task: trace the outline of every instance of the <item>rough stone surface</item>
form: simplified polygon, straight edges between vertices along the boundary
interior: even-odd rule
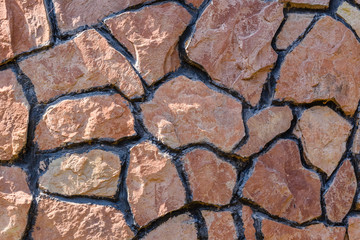
[[[282,99],[299,103],[310,103],[316,100],[333,100],[340,105],[346,114],[350,115],[354,113],[357,107],[360,96],[360,68],[355,67],[360,60],[360,44],[355,37],[351,30],[339,22],[328,16],[319,20],[301,43],[290,53],[286,57],[280,72],[280,77],[277,82],[275,98]]]
[[[207,203],[224,205],[230,203],[237,176],[236,173],[236,169],[230,164],[220,159],[213,153],[207,150],[197,149],[186,154],[182,160],[183,160],[184,167],[189,179],[190,187],[192,191],[194,201],[201,201]]]
[[[247,206],[242,206],[242,219],[243,223],[244,233],[246,240],[256,240],[255,233],[256,235],[256,231],[254,227],[254,221],[252,217],[253,212],[251,208]]]
[[[128,195],[129,202],[136,221],[139,225],[145,225],[150,221],[169,212],[177,209],[181,207],[185,204],[185,191],[181,182],[175,166],[172,164],[170,156],[162,152],[154,145],[149,142],[143,142],[132,148],[130,152],[130,162],[127,179]]]
[[[217,240],[222,239],[233,240],[237,239],[237,237],[235,228],[234,224],[234,220],[230,212],[218,212],[206,211],[202,211],[202,214],[206,222],[207,227],[208,231],[208,239],[211,240]]]
[[[124,56],[118,52],[108,44],[107,40],[94,30],[88,30],[80,34],[72,40],[24,60],[19,64],[24,73],[30,78],[34,86],[38,101],[43,102],[60,95],[72,92],[77,92],[91,88],[112,84],[118,87],[124,94],[130,98],[140,96],[143,92],[141,81]]]
[[[320,180],[317,174],[309,171],[304,168],[301,163],[299,150],[295,142],[291,140],[281,140],[266,153],[258,158],[254,171],[246,183],[243,190],[243,196],[255,202],[271,214],[296,222],[301,223],[311,220],[321,215],[320,198],[320,189],[321,185]]]
[[[27,215],[30,208],[32,197],[26,181],[27,176],[23,170],[17,167],[10,167],[0,166],[0,239],[13,240],[21,239],[22,236],[27,224]]]
[[[190,22],[191,16],[183,7],[175,3],[165,3],[165,4],[149,6],[135,12],[127,12],[106,21],[105,22],[113,34],[130,52],[136,60],[135,66],[149,85],[155,82],[168,73],[178,68],[180,64],[179,54],[177,50],[179,37],[184,31],[186,27]]]
[[[280,2],[289,3],[291,7],[308,8],[319,9],[328,8],[330,0],[280,0]]]
[[[69,154],[65,156],[54,160],[49,164],[48,171],[40,177],[39,183],[39,187],[50,192],[66,195],[92,195],[102,197],[113,197],[117,190],[120,172],[120,160],[118,156],[110,152],[96,149],[83,154]]]
[[[342,18],[354,29],[358,36],[360,36],[360,10],[346,2],[343,2],[338,8],[336,13]]]
[[[99,205],[79,204],[67,202],[56,201],[48,198],[42,197],[39,202],[38,207],[38,213],[32,237],[37,240],[47,240],[70,239],[83,240],[87,239],[100,240],[130,239],[134,236],[130,229],[127,225],[121,212],[111,207],[103,206]]]
[[[300,139],[303,145],[305,158],[311,164],[319,168],[329,176],[330,176],[333,171],[336,167],[346,149],[346,142],[352,127],[347,121],[331,109],[327,107],[315,106],[304,111],[296,126],[295,133]]]
[[[359,215],[357,215],[353,217],[349,217],[348,222],[348,232],[349,240],[355,240],[359,239],[360,235],[360,219]]]
[[[151,102],[146,103],[141,106],[143,113],[144,122],[149,131],[160,140],[171,147],[175,148],[192,143],[208,142],[213,144],[224,151],[229,151],[241,140],[245,133],[242,117],[242,107],[241,103],[232,98],[209,89],[204,83],[197,81],[193,81],[185,77],[180,76],[161,86],[156,92],[154,97]]]
[[[188,4],[192,4],[194,7],[199,8],[200,6],[204,1],[205,0],[186,0],[188,1],[184,1]]]
[[[17,81],[14,73],[10,70],[0,71],[0,160],[10,160],[20,153],[26,143],[27,134],[29,118],[29,105],[24,95],[22,88]]]
[[[104,138],[113,140],[117,140],[127,136],[131,136],[135,134],[134,125],[134,120],[127,103],[118,93],[111,95],[97,95],[79,99],[67,100],[62,101],[48,108],[36,128],[35,135],[35,140],[41,150],[51,149],[62,146],[68,143],[74,143],[96,139]]]
[[[355,134],[352,147],[351,149],[354,154],[360,154],[360,127],[358,127],[358,128]],[[359,126],[359,122],[358,125]]]
[[[239,155],[248,157],[254,153],[259,152],[264,146],[267,143],[279,134],[284,132],[290,128],[293,117],[291,109],[287,106],[282,107],[272,107],[265,109],[252,117],[247,121],[247,125],[249,130],[249,138],[245,145],[241,147],[240,151],[237,152]]]
[[[248,0],[241,1],[231,0],[214,0],[205,10],[196,24],[196,29],[187,50],[190,59],[195,62],[203,66],[210,75],[214,81],[218,82],[227,87],[238,91],[249,102],[254,105],[259,101],[264,83],[270,70],[274,65],[277,58],[275,51],[271,48],[271,41],[283,18],[282,5],[274,1]]]

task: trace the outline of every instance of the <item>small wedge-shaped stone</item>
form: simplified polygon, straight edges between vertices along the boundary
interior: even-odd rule
[[[156,92],[154,98],[149,102],[141,105],[143,113],[145,125],[150,132],[163,142],[173,148],[175,148],[192,143],[208,142],[213,144],[224,151],[229,151],[245,136],[245,131],[242,116],[242,104],[233,98],[210,89],[203,83],[199,81],[193,81],[183,76],[180,76],[161,86]]]
[[[342,18],[354,29],[358,36],[360,36],[360,12],[359,8],[353,6],[346,2],[343,2],[339,7],[336,13]]]
[[[112,95],[98,95],[77,99],[62,101],[48,108],[36,128],[35,135],[35,140],[41,150],[51,149],[65,145],[69,143],[77,143],[94,139],[109,139],[115,141],[125,137],[132,136],[135,134],[134,125],[134,119],[128,106],[128,102],[117,93]]]
[[[348,222],[348,233],[349,239],[347,240],[356,240],[360,239],[360,216],[358,215],[354,215],[356,216],[349,217]]]
[[[112,33],[130,52],[136,60],[135,66],[143,77],[146,82],[150,85],[158,80],[166,74],[177,69],[180,65],[179,53],[177,49],[180,36],[190,22],[191,16],[183,7],[175,3],[166,3],[164,4],[148,6],[138,11],[132,12],[127,12],[111,19],[104,21]]]
[[[236,231],[234,223],[234,220],[230,212],[224,211],[224,212],[202,211],[202,214],[205,220],[207,226],[208,232],[208,239],[211,240],[221,240],[219,239],[233,240],[237,239]]]
[[[244,205],[243,204],[241,213],[244,231],[244,235],[246,239],[247,240],[256,240],[256,230],[254,226],[254,220],[252,217],[253,212],[251,208],[247,206]]]
[[[351,127],[353,126],[331,109],[327,107],[316,106],[304,111],[296,126],[295,133],[300,139],[303,145],[305,157],[309,163],[319,168],[329,176],[337,166],[346,148],[346,141],[350,133]]]
[[[287,3],[288,3],[293,7],[304,8],[317,9],[321,9],[328,8],[330,0],[280,0],[280,2]]]
[[[320,196],[320,191],[321,185],[319,176],[315,173],[305,169],[301,164],[300,153],[297,144],[291,140],[281,140],[266,153],[258,158],[253,173],[246,183],[243,190],[243,197],[255,202],[271,214],[296,222],[301,223],[311,220],[321,215]]]
[[[359,122],[358,124],[358,128],[355,134],[352,147],[351,149],[354,154],[360,154],[360,131]]]
[[[105,86],[111,84],[116,86],[129,98],[137,97],[143,94],[143,88],[140,80],[130,64],[122,54],[118,52],[108,44],[107,40],[94,30],[89,30],[83,32],[72,40],[26,59],[19,63],[20,68],[31,80],[34,86],[38,101],[45,102],[54,97],[72,92],[77,92],[95,87]]]

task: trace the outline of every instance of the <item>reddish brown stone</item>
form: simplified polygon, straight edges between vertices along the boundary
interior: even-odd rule
[[[242,107],[241,103],[226,95],[214,91],[210,89],[203,83],[199,81],[193,81],[185,77],[181,76],[171,81],[164,84],[156,91],[154,98],[150,102],[146,103],[141,106],[143,113],[145,125],[150,132],[163,142],[173,148],[175,148],[192,143],[208,142],[213,144],[225,151],[229,151],[241,140],[245,133],[242,117]]]
[[[281,2],[288,3],[293,7],[306,8],[320,9],[327,8],[329,5],[330,0],[280,0]]]
[[[296,222],[301,223],[311,220],[321,215],[320,196],[320,191],[321,185],[320,180],[317,174],[308,170],[304,169],[301,163],[299,150],[295,142],[291,140],[281,140],[266,153],[258,158],[254,171],[246,183],[243,190],[243,196],[258,204],[271,214]]]
[[[113,34],[130,52],[136,60],[135,66],[149,85],[155,82],[168,73],[178,68],[180,64],[179,54],[177,50],[179,37],[184,31],[186,27],[190,22],[191,16],[183,7],[175,3],[167,3],[159,5],[152,5],[135,12],[127,12],[111,19],[104,21]]]
[[[200,5],[205,1],[203,0],[186,0],[187,5],[188,4],[192,4],[193,6],[197,8],[201,6]]]
[[[218,212],[206,211],[202,211],[202,214],[205,219],[208,231],[208,238],[209,240],[213,240],[226,239],[226,240],[237,239],[237,236],[233,218],[230,212]]]
[[[83,32],[72,40],[29,58],[19,63],[22,70],[31,80],[34,86],[38,101],[43,102],[62,94],[66,94],[72,92],[77,92],[91,88],[112,84],[116,86],[129,98],[140,96],[143,92],[141,81],[124,56],[118,52],[107,43],[107,40],[94,30],[89,30]]]
[[[35,140],[41,150],[51,149],[62,146],[68,143],[75,143],[94,139],[105,138],[113,140],[117,140],[127,136],[131,136],[135,134],[134,125],[134,119],[131,113],[127,101],[117,94],[111,95],[100,95],[92,96],[80,99],[66,100],[60,102],[48,108],[36,128],[35,135]]]
[[[130,152],[130,162],[127,179],[128,195],[129,202],[136,221],[139,225],[145,225],[150,221],[169,212],[177,209],[183,206],[185,202],[185,192],[175,167],[172,163],[170,156],[162,152],[154,145],[149,142],[144,142],[132,148]]]
[[[358,7],[353,6],[346,2],[343,2],[338,8],[336,13],[342,18],[354,29],[358,36],[360,36],[360,11]]]
[[[360,68],[356,67],[360,60],[360,44],[355,37],[351,30],[339,22],[328,16],[319,20],[301,43],[290,53],[286,57],[281,69],[279,80],[277,82],[277,90],[275,94],[275,98],[282,99],[299,103],[309,103],[318,100],[334,100],[339,104],[346,114],[352,115],[357,108],[358,103],[360,96]]]
[[[259,101],[261,94],[263,85],[269,72],[276,62],[277,56],[271,45],[271,41],[283,18],[283,14],[282,5],[274,1],[248,0],[241,1],[231,0],[214,0],[205,10],[196,24],[196,30],[187,49],[190,59],[199,64],[201,64],[210,75],[214,81],[218,82],[227,87],[235,90],[244,96],[247,101],[254,105]]]
[[[254,240],[257,238],[255,237],[256,231],[254,225],[254,221],[252,217],[253,212],[251,208],[243,205],[242,208],[242,218],[244,230],[244,233],[246,240]]]
[[[357,215],[353,217],[349,217],[348,222],[348,233],[349,239],[347,240],[358,240],[360,237],[360,219],[359,215]]]
[[[360,126],[358,122],[358,126],[359,126],[355,134],[352,147],[351,149],[354,154],[360,154]]]

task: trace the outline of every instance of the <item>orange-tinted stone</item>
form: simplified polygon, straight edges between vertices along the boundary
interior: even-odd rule
[[[200,5],[205,1],[203,0],[186,0],[185,2],[188,4],[192,4],[193,6],[197,8],[201,6]]]
[[[255,237],[256,231],[254,225],[254,221],[252,217],[253,212],[251,208],[243,205],[242,208],[242,219],[243,223],[244,233],[246,240],[254,240],[257,238]]]
[[[349,239],[347,240],[358,240],[360,237],[360,219],[359,215],[355,215],[357,216],[349,217],[348,222],[348,233]]]
[[[230,212],[218,212],[206,211],[202,211],[202,214],[206,222],[207,227],[208,231],[208,239],[210,240],[214,240],[227,239],[225,240],[237,239],[237,236],[234,224],[234,221],[232,216]]]
[[[288,3],[293,7],[306,8],[320,9],[327,8],[329,5],[330,0],[280,0],[281,2]]]

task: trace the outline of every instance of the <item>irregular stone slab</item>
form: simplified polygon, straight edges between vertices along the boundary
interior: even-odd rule
[[[336,13],[342,18],[354,29],[358,36],[360,36],[360,10],[346,2],[343,2],[338,8]]]
[[[253,173],[246,183],[243,190],[243,197],[251,200],[258,204],[271,214],[296,222],[301,223],[311,220],[321,215],[320,196],[320,191],[321,185],[320,180],[317,174],[306,169],[302,166],[300,156],[299,150],[296,143],[291,140],[280,140],[266,153],[259,157]]]
[[[127,178],[128,198],[135,219],[138,224],[142,226],[162,215],[179,208],[183,206],[185,202],[185,191],[175,167],[172,163],[170,156],[162,152],[154,145],[149,142],[143,142],[132,148],[130,152],[130,161]]]
[[[26,144],[29,118],[29,113],[30,107],[24,95],[22,88],[17,81],[14,73],[9,69],[4,71],[0,71],[0,160],[11,160],[19,154]]]
[[[360,128],[359,126],[355,134],[352,147],[351,149],[354,154],[360,154]]]
[[[288,3],[293,7],[304,8],[321,9],[328,8],[330,0],[280,0],[280,2],[287,3]]]
[[[195,8],[199,8],[200,6],[204,1],[205,0],[186,0],[188,1],[184,1],[188,4],[192,4]]]
[[[211,240],[225,239],[229,240],[233,239],[237,239],[237,236],[233,218],[230,212],[218,212],[206,211],[202,211],[202,214],[206,222],[207,227],[208,231],[208,239]]]
[[[158,80],[166,74],[175,70],[180,66],[179,54],[177,49],[179,37],[184,31],[191,19],[191,15],[182,7],[175,3],[167,3],[159,5],[153,5],[145,7],[138,11],[132,12],[127,12],[105,21],[112,33],[130,52],[136,60],[135,66],[141,74],[146,82],[150,85]]]
[[[13,57],[18,54],[50,43],[50,28],[48,22],[43,0],[2,0],[0,3],[0,62]]]
[[[303,145],[305,158],[311,164],[319,168],[329,176],[330,176],[333,171],[336,167],[346,149],[346,142],[352,127],[353,126],[331,109],[327,107],[315,106],[304,111],[296,126],[294,133],[296,135],[300,138]]]
[[[222,205],[230,203],[237,176],[235,168],[230,164],[220,159],[213,153],[207,150],[197,149],[186,154],[182,160],[184,165],[184,167],[189,179],[190,187],[192,191],[194,201],[201,201],[207,203],[217,204]]]
[[[213,80],[227,87],[238,91],[251,105],[255,105],[259,101],[264,83],[268,74],[273,67],[277,59],[277,55],[271,46],[271,41],[283,18],[283,10],[282,5],[274,1],[248,0],[241,1],[231,0],[214,0],[205,10],[197,22],[195,32],[187,48],[188,55],[191,60],[201,65],[209,74]]]
[[[119,156],[112,153],[96,149],[83,154],[69,154],[63,157],[54,160],[49,164],[47,172],[39,178],[39,187],[50,192],[66,195],[87,195],[103,197],[113,197],[117,190],[121,166]]]
[[[241,103],[226,95],[214,91],[210,89],[203,83],[199,81],[193,81],[183,76],[180,76],[164,84],[157,90],[153,99],[149,102],[141,105],[145,125],[150,132],[163,142],[173,148],[175,148],[192,143],[208,142],[213,144],[224,151],[229,151],[244,137],[245,133],[242,117],[242,107]]]
[[[31,205],[32,197],[26,181],[27,176],[24,171],[20,168],[16,167],[10,167],[0,166],[0,235],[0,239],[13,240],[21,239],[27,225],[28,216],[27,215]]]
[[[256,235],[256,231],[254,225],[254,221],[252,217],[253,212],[251,208],[247,206],[243,205],[242,208],[242,218],[244,230],[244,233],[246,240],[256,240],[255,233]]]
[[[284,132],[290,128],[293,117],[291,109],[287,105],[282,107],[272,107],[265,109],[253,116],[247,121],[247,125],[249,130],[249,138],[245,145],[242,146],[240,150],[236,154],[247,157],[255,153],[260,151],[265,145],[267,143],[279,134]]]
[[[48,198],[42,197],[38,204],[38,213],[32,236],[35,239],[45,239],[49,240],[66,239],[76,239],[81,240],[86,239],[101,240],[124,239],[131,239],[134,235],[127,225],[121,212],[111,207],[92,204],[81,204],[59,201]]]
[[[328,219],[333,222],[341,222],[349,211],[352,205],[356,190],[357,186],[357,183],[355,174],[354,169],[350,161],[351,160],[346,160],[339,169],[332,184],[331,184],[324,197],[326,206],[326,210]]]
[[[349,240],[355,240],[359,239],[360,235],[360,219],[359,215],[357,215],[353,217],[349,217],[348,222],[348,234]]]
[[[349,115],[353,114],[357,108],[358,103],[360,96],[360,68],[356,67],[360,60],[360,44],[357,40],[352,32],[346,26],[330,17],[327,16],[320,19],[306,36],[304,40],[290,53],[286,57],[280,72],[280,77],[277,82],[275,98],[282,100],[292,101],[296,103],[310,103],[317,100],[333,100],[340,105],[344,112]]]
[[[118,140],[125,137],[131,136],[135,134],[134,125],[134,119],[128,106],[128,102],[117,93],[112,95],[99,95],[91,96],[79,99],[67,100],[62,101],[48,108],[36,128],[35,135],[35,140],[41,150],[50,149],[66,145],[68,143],[74,143],[104,138],[112,140]]]
[[[89,30],[82,33],[73,39],[55,47],[26,59],[18,64],[22,70],[31,80],[34,86],[38,101],[45,102],[59,95],[86,90],[90,88],[103,86],[111,84],[116,86],[129,98],[137,97],[144,93],[141,82],[130,64],[122,54],[118,52],[108,44],[107,40],[94,30]]]

